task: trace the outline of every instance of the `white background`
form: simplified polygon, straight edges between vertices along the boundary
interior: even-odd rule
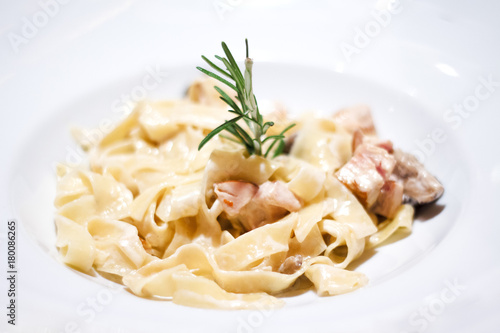
[[[76,274],[53,260],[30,233],[30,222],[21,220],[14,201],[16,166],[31,133],[39,131],[41,125],[57,118],[62,108],[99,91],[105,94],[123,80],[125,93],[139,83],[148,66],[166,68],[200,63],[200,54],[216,54],[223,39],[235,50],[241,50],[243,38],[249,38],[252,56],[259,61],[311,65],[371,82],[424,105],[439,125],[446,126],[442,116],[449,108],[473,95],[481,77],[500,82],[500,20],[500,1],[400,1],[400,12],[391,16],[391,21],[370,39],[368,46],[356,45],[356,33],[375,21],[373,11],[386,9],[388,1],[229,1],[70,1],[52,8],[52,15],[43,23],[44,4],[52,1],[2,1],[0,5],[0,124],[1,128],[0,209],[1,214],[0,329],[6,332],[140,332],[147,329],[161,331],[268,332],[280,329],[294,332],[315,329],[332,332],[494,332],[500,325],[500,281],[498,201],[500,197],[500,170],[499,127],[500,88],[494,91],[454,129],[447,127],[447,133],[460,152],[461,158],[447,160],[449,166],[465,173],[462,197],[460,214],[447,236],[411,267],[389,281],[371,287],[351,297],[337,298],[343,301],[317,300],[269,313],[208,311],[139,299],[122,292],[113,295],[111,300],[88,321],[76,311],[91,298],[104,297],[103,287]],[[6,283],[6,221],[17,218],[18,268],[17,326],[6,324],[7,287]],[[451,302],[442,302],[442,296],[454,281],[464,287]],[[31,156],[32,167],[48,168],[43,163],[43,148]],[[425,139],[425,130],[422,137],[405,138],[408,149],[418,149],[416,141]],[[348,58],[341,50],[348,43],[360,51]],[[439,164],[438,154],[447,153],[438,148],[429,158],[429,163]],[[26,35],[26,22],[39,22],[35,32]],[[305,86],[312,84],[289,72],[290,78]],[[36,220],[38,206],[26,199]],[[49,151],[66,148],[57,146],[45,148]],[[24,38],[20,45],[12,38]],[[431,311],[427,318],[420,311]],[[411,319],[428,318],[417,323]],[[234,51],[241,60],[242,51]]]

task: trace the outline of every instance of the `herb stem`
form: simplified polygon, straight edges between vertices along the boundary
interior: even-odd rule
[[[202,58],[206,63],[216,71],[234,82],[234,84],[219,75],[197,66],[197,68],[203,73],[219,81],[232,89],[236,92],[236,99],[240,102],[241,108],[238,105],[227,93],[217,86],[214,87],[220,95],[220,97],[231,109],[228,111],[238,116],[219,126],[207,135],[201,142],[198,148],[199,150],[211,139],[220,132],[225,130],[232,134],[236,139],[230,138],[231,141],[237,141],[246,147],[248,153],[266,157],[278,142],[278,148],[275,150],[274,157],[280,154],[284,145],[284,133],[295,124],[290,125],[278,135],[266,136],[267,130],[274,125],[273,121],[264,123],[263,118],[259,110],[257,100],[253,92],[252,73],[253,61],[249,56],[248,40],[245,38],[246,51],[245,68],[243,75],[234,58],[226,44],[222,42],[222,48],[226,57],[214,56],[227,68],[225,70],[215,64],[203,55]],[[253,136],[252,138],[237,122],[241,119],[244,120]],[[267,141],[271,141],[264,155],[263,153],[263,146]]]

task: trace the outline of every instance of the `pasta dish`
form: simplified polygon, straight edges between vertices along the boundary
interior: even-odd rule
[[[411,230],[415,206],[435,201],[443,192],[443,187],[413,156],[394,147],[392,142],[378,138],[369,107],[360,105],[343,109],[332,115],[305,114],[293,119],[280,107],[254,119],[271,124],[259,135],[262,140],[248,146],[245,133],[238,132],[247,122],[250,129],[258,130],[258,123],[241,114],[234,120],[228,110],[228,102],[247,115],[257,110],[239,97],[229,88],[214,90],[217,80],[213,78],[199,78],[190,87],[186,97],[178,100],[139,102],[133,111],[98,143],[89,145],[80,134],[76,136],[88,154],[88,167],[58,166],[55,222],[57,230],[57,246],[63,262],[83,272],[95,271],[107,278],[122,284],[137,296],[170,299],[175,303],[189,306],[234,309],[280,306],[283,302],[279,295],[298,288],[311,288],[323,297],[350,292],[366,285],[369,280],[362,272],[349,270],[349,265],[367,249],[381,244],[399,229]],[[228,133],[213,130],[223,123]]]

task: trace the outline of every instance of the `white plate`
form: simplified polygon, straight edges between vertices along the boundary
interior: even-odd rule
[[[479,331],[490,332],[500,324],[496,314],[500,305],[499,269],[498,219],[494,213],[495,199],[500,198],[500,161],[494,144],[500,137],[496,128],[500,118],[495,110],[500,104],[500,87],[483,82],[500,80],[500,71],[494,65],[500,54],[496,43],[500,29],[493,14],[496,4],[490,3],[481,9],[422,2],[401,2],[399,13],[379,14],[386,2],[358,2],[348,5],[341,2],[310,4],[295,2],[251,3],[214,1],[169,5],[112,2],[83,6],[73,2],[51,8],[54,15],[18,48],[18,54],[10,41],[13,32],[22,35],[26,20],[39,24],[49,10],[34,2],[10,7],[2,16],[5,54],[0,76],[2,100],[8,101],[4,107],[2,187],[1,208],[3,223],[12,218],[18,221],[18,242],[17,327],[1,324],[9,332],[92,332],[139,332],[156,329],[179,331],[270,332],[283,329],[294,332],[325,328],[329,332],[408,332]],[[343,106],[358,103],[371,104],[380,134],[405,149],[421,156],[430,170],[440,178],[447,189],[438,206],[420,213],[411,236],[383,247],[356,268],[369,276],[371,285],[351,294],[322,299],[311,293],[287,299],[285,308],[273,311],[229,311],[193,309],[169,303],[141,299],[107,283],[75,272],[57,262],[52,204],[54,192],[53,164],[58,161],[77,162],[81,155],[68,135],[70,124],[97,126],[101,119],[117,120],[125,95],[139,96],[145,90],[148,98],[180,97],[188,82],[197,75],[194,66],[203,64],[198,55],[219,52],[219,40],[227,40],[237,57],[243,58],[243,37],[249,37],[251,54],[255,60],[256,95],[261,99],[281,100],[295,112],[313,108],[329,112]],[[359,30],[376,29],[377,23],[381,31],[373,30],[362,45]],[[159,82],[154,88],[142,88],[148,75]],[[344,54],[348,43],[359,50],[348,59]],[[461,114],[448,111],[455,104],[466,104]],[[3,281],[1,294],[8,289]],[[50,309],[51,316],[39,309]]]

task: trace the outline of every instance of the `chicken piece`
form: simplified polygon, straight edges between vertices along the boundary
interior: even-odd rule
[[[349,107],[340,110],[333,115],[333,119],[337,124],[341,126],[350,133],[354,133],[357,129],[361,129],[365,135],[376,135],[376,131],[370,109],[367,105],[358,105],[356,106]]]
[[[336,174],[337,178],[355,194],[367,208],[370,208],[376,201],[382,188],[394,169],[396,162],[393,156],[386,150],[369,143],[365,143],[357,148],[353,156]]]
[[[352,148],[352,152],[354,153],[358,147],[362,145],[363,141],[365,141],[365,136],[362,131],[363,130],[358,129],[353,133]]]
[[[383,186],[380,192],[376,202],[372,208],[372,212],[382,216],[392,219],[397,211],[402,202],[403,198],[403,186],[400,182],[392,180],[387,180]]]
[[[352,149],[353,152],[360,146],[364,143],[370,143],[378,147],[382,148],[386,150],[390,153],[393,153],[393,145],[391,141],[389,140],[382,140],[375,136],[366,136],[361,129],[357,129],[353,134]]]
[[[440,182],[431,174],[426,170],[422,163],[419,162],[416,157],[409,153],[396,149],[394,152],[394,156],[396,161],[396,165],[393,172],[394,176],[397,180],[401,181],[404,187],[404,201],[419,205],[426,204],[435,201],[441,197],[444,192],[444,188]]]
[[[237,216],[242,208],[248,204],[257,193],[259,189],[259,187],[253,183],[241,181],[225,181],[214,185],[214,190],[217,196],[221,202],[225,212],[226,212],[229,217],[233,217]]]
[[[279,181],[275,182],[268,181],[259,186],[259,190],[250,203],[240,212],[240,220],[247,230],[251,230],[264,225],[278,220],[285,216],[290,212],[298,211],[302,205],[301,200],[292,192],[288,188],[284,183]]]
[[[216,194],[222,205],[223,209],[230,219],[237,219],[243,226],[247,230],[252,230],[266,224],[274,222],[285,216],[290,212],[298,211],[302,206],[301,200],[292,192],[287,187],[284,183],[279,181],[273,182],[268,181],[259,186],[245,181],[226,181],[214,185]]]
[[[267,204],[271,206],[278,206],[283,208],[291,212],[298,211],[302,205],[300,201],[293,192],[291,192],[288,188],[283,182],[279,181],[272,182],[268,181],[259,186],[259,190],[254,198],[255,202],[260,202],[263,204]]]
[[[296,256],[291,256],[285,259],[278,269],[278,272],[284,274],[292,274],[299,270],[301,267],[303,262],[303,258],[302,255],[294,255]]]
[[[371,210],[375,213],[390,218],[392,218],[401,204],[403,195],[403,188],[402,184],[393,180],[386,180],[379,193],[375,203]],[[362,147],[365,144],[369,144],[385,150],[389,153],[393,153],[393,145],[391,141],[387,140],[382,140],[375,136],[366,136],[361,129],[357,129],[353,134],[352,148],[354,153],[358,147]]]

